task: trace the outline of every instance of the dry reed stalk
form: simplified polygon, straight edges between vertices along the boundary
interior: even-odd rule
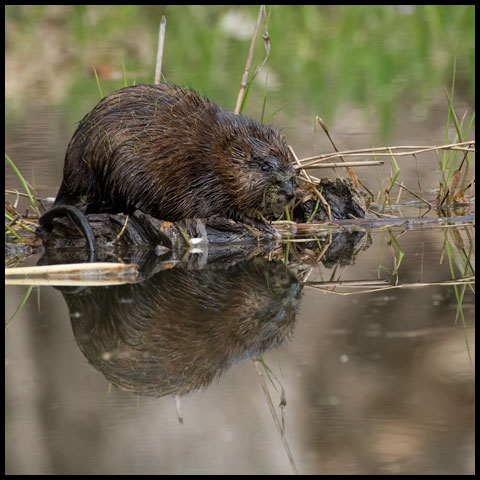
[[[469,141],[437,146],[404,146],[382,147],[378,147],[361,149],[349,150],[332,153],[318,155],[301,159],[300,162],[304,168],[305,167],[336,158],[342,157],[361,156],[391,156],[390,150],[414,150],[412,151],[395,152],[395,156],[402,156],[413,155],[430,151],[447,150],[445,149],[475,152],[475,148],[463,148],[467,146],[475,145],[475,141]]]
[[[19,192],[16,190],[11,190],[5,189],[4,192],[6,194],[11,194],[24,197],[29,198],[29,195],[25,193]],[[42,200],[39,198],[41,197],[36,196],[34,198],[38,201]]]
[[[292,147],[288,146],[289,149],[297,165],[293,168],[300,169],[303,174],[305,178],[302,180],[306,180],[310,184],[314,185],[313,192],[317,197],[320,201],[326,210],[329,220],[331,220],[331,210],[330,206],[321,193],[315,186],[319,184],[320,180],[315,177],[310,175],[306,170],[302,168],[299,160]]]
[[[296,169],[303,169],[326,168],[349,167],[358,167],[369,166],[382,165],[385,163],[379,159],[374,161],[359,161],[355,162],[331,163],[320,163],[317,165],[306,165],[308,166],[301,165],[293,167]]]
[[[387,280],[339,280],[337,281],[324,281],[326,282],[318,281],[306,281],[302,282],[302,285],[306,285],[312,287],[320,286],[321,287],[337,287],[341,286],[350,288],[354,288],[370,286],[380,287],[383,286],[392,286]]]
[[[118,242],[122,236],[127,226],[129,219],[129,215],[127,214],[125,218],[125,221],[123,226],[119,234],[117,235],[116,239]]]
[[[157,53],[157,58],[155,74],[154,84],[158,86],[161,82],[161,76],[163,56],[164,44],[166,24],[166,20],[165,16],[162,16],[160,24],[159,37]]]
[[[256,40],[261,19],[265,14],[265,5],[261,5],[260,8],[252,39],[243,77],[242,77],[240,90],[237,99],[236,106],[234,112],[239,115],[247,84],[247,80],[250,70],[253,58],[253,53]]]
[[[315,120],[322,128],[327,136],[327,137],[337,153],[339,152],[329,133],[327,126],[323,120],[319,116],[315,116]],[[360,183],[358,178],[353,169],[349,166],[345,166],[346,170],[353,182],[356,189],[359,189]],[[344,162],[343,156],[339,155],[339,158]]]

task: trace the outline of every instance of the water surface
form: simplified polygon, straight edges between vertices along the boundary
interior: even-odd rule
[[[265,347],[263,358],[277,380],[266,382],[276,407],[281,401],[280,390],[284,387],[286,440],[299,473],[378,474],[382,473],[465,474],[474,472],[474,372],[468,356],[465,335],[474,356],[473,296],[467,287],[462,305],[466,326],[455,320],[457,302],[452,285],[383,289],[369,293],[339,294],[371,290],[375,286],[331,287],[332,281],[387,280],[390,285],[451,280],[447,259],[440,263],[445,227],[428,226],[407,230],[384,228],[370,233],[372,244],[359,252],[353,264],[285,266],[281,261],[258,260],[254,267],[230,267],[213,271],[172,269],[155,276],[151,285],[101,288],[75,296],[51,287],[36,288],[6,332],[6,473],[102,474],[226,474],[231,473],[282,474],[294,472],[273,420],[252,359]],[[388,243],[393,232],[405,253],[396,278],[389,275],[394,262]],[[7,316],[12,313],[27,288],[6,286]],[[118,377],[100,363],[109,363],[116,354],[125,381],[120,387],[140,394],[117,389]],[[157,370],[152,389],[145,363],[159,365],[168,373],[162,382]],[[115,327],[116,337],[105,326],[115,315],[107,313],[115,310],[122,327]],[[190,368],[199,367],[202,373],[174,372],[179,359]],[[150,338],[157,338],[156,353],[145,347]],[[180,397],[180,421],[174,394],[189,391]],[[329,282],[324,291],[318,290],[319,282]],[[141,318],[156,319],[150,327]],[[171,317],[164,312],[170,301]]]

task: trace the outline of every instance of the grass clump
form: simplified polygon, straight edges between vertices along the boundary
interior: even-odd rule
[[[474,179],[469,179],[468,174],[472,162],[473,156],[470,152],[466,151],[465,152],[444,150],[441,166],[441,175],[439,192],[437,198],[439,208],[451,208],[456,203],[460,203],[465,202],[465,193],[474,183]],[[452,120],[456,132],[454,142],[465,142],[468,134],[475,118],[475,112],[471,115],[469,120],[466,123],[467,111],[459,121],[453,105],[454,92],[456,69],[456,62],[454,62],[452,84],[450,95],[446,94],[448,102],[448,113],[445,131],[445,143],[447,143],[449,134],[450,126]]]
[[[5,237],[6,247],[16,245],[10,250],[6,250],[6,264],[10,265],[18,263],[24,256],[30,253],[29,247],[38,244],[38,239],[35,234],[35,229],[38,224],[38,219],[40,215],[38,196],[31,185],[29,185],[10,157],[5,153],[6,160],[13,170],[23,186],[24,192],[20,192],[16,190],[5,190],[5,195],[15,196],[14,201],[9,201],[5,200]],[[28,198],[29,202],[29,206],[23,216],[18,210],[18,204],[21,197]],[[28,209],[33,209],[34,215],[30,215]]]

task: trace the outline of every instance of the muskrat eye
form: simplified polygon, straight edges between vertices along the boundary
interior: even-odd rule
[[[272,172],[277,171],[279,167],[278,162],[276,158],[272,156],[269,156],[264,158],[258,159],[260,162],[261,170],[264,172]]]

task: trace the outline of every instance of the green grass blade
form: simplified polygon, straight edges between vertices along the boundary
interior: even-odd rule
[[[122,76],[123,74],[124,87],[126,87],[129,85],[127,84],[126,71],[125,64],[123,54],[122,56]]]
[[[98,75],[94,66],[93,69],[95,75],[96,81],[100,96],[100,99],[103,99],[103,94],[99,79]]]
[[[313,219],[318,209],[320,201],[320,199],[318,198],[315,205],[314,209],[312,213],[306,221],[306,223],[310,223]]]
[[[395,172],[392,178],[391,182],[389,186],[385,191],[385,197],[384,197],[382,209],[384,209],[388,198],[391,191],[395,184],[400,172],[400,167],[399,167],[397,162],[390,149],[389,150],[395,169]]]
[[[264,123],[268,123],[271,119],[283,109],[283,106],[279,107],[279,108],[269,115],[268,115],[264,121]]]
[[[22,241],[22,240],[19,236],[10,226],[11,225],[5,224],[5,228],[12,234],[20,241]]]
[[[265,111],[267,96],[267,86],[268,74],[267,72],[265,79],[264,90],[262,104],[262,108],[260,118],[261,123],[264,123],[264,119]]]
[[[453,70],[452,82],[450,98],[447,116],[447,120],[445,130],[444,145],[448,144],[448,136],[450,123],[450,119],[452,108],[453,103],[454,91],[456,72],[456,57],[454,57]],[[450,155],[450,151],[446,150],[445,149],[443,161],[442,170],[445,170]]]
[[[7,161],[10,165],[19,179],[29,198],[31,203],[31,205],[38,217],[41,217],[36,200],[31,193],[27,183],[22,175],[18,169],[8,155],[8,154],[5,153],[5,157]]]

